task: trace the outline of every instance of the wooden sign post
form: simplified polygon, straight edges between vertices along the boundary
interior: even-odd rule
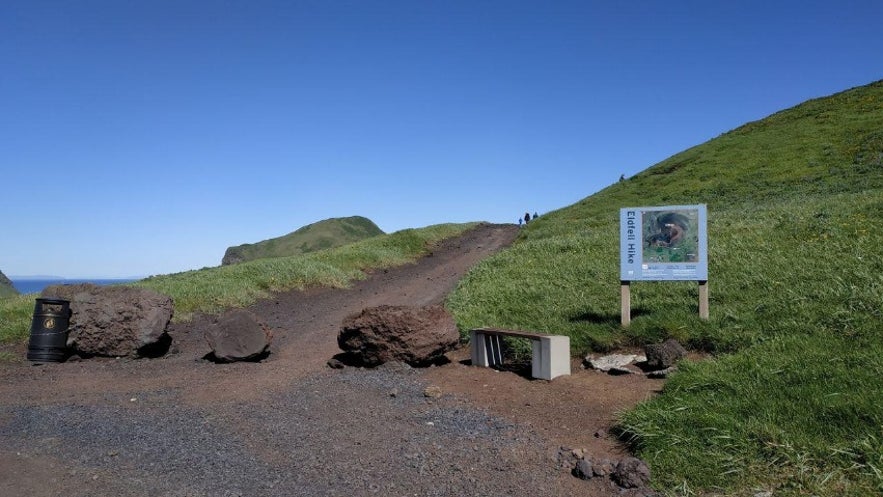
[[[631,317],[630,312],[631,308],[630,287],[630,281],[621,281],[621,326],[625,328],[629,326],[631,321]]]
[[[621,281],[621,325],[624,329],[629,326],[631,321],[631,312],[630,281]],[[709,306],[708,281],[699,281],[699,301],[698,306],[700,319],[708,321],[709,317]]]
[[[709,301],[708,284],[707,280],[705,281],[699,281],[699,315],[700,319],[708,321],[709,317]]]

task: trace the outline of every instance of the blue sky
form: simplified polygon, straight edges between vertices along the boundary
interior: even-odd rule
[[[526,211],[542,213],[564,207],[695,144],[793,105],[883,78],[883,1],[612,2],[576,1],[369,1],[7,0],[0,3],[0,239],[0,270],[11,275],[50,274],[76,278],[163,274],[218,265],[226,247],[279,236],[324,218],[366,215],[387,232],[445,222],[487,221],[513,224]]]

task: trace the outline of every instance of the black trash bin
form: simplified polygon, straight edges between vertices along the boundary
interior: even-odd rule
[[[61,362],[65,360],[67,355],[67,344],[69,322],[71,315],[70,304],[68,300],[53,298],[37,298],[33,318],[27,356],[28,360],[36,362]]]

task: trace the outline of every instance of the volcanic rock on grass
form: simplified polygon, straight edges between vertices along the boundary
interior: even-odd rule
[[[212,351],[207,358],[216,362],[257,361],[266,357],[269,352],[272,336],[268,326],[252,313],[243,309],[235,309],[226,312],[216,318],[204,332],[204,337]]]
[[[654,369],[666,369],[673,366],[681,359],[687,355],[687,351],[677,340],[670,338],[664,342],[656,344],[649,344],[645,346],[645,352],[648,367]]]
[[[616,483],[622,487],[627,488],[641,488],[647,486],[650,480],[650,470],[646,463],[637,458],[631,457],[625,457],[616,466],[611,476]]]
[[[367,308],[346,318],[338,335],[338,345],[346,354],[349,361],[368,366],[376,366],[389,361],[401,361],[413,366],[425,365],[441,359],[446,352],[454,348],[459,340],[459,333],[453,319],[442,306],[415,307],[382,305],[377,307]]]
[[[173,314],[173,302],[170,297],[150,290],[126,286],[101,286],[86,283],[71,285],[53,285],[44,289],[40,296],[69,300],[72,313],[69,323],[67,345],[72,352],[82,357],[100,356],[119,357],[156,357],[167,352],[172,340],[166,331]]]

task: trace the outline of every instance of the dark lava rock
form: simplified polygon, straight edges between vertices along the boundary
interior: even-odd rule
[[[235,309],[226,312],[216,318],[212,324],[204,331],[204,337],[212,350],[207,358],[216,362],[259,361],[267,356],[272,338],[271,333],[268,326],[252,313],[243,309]]]
[[[672,367],[681,359],[687,355],[686,349],[675,339],[669,339],[664,342],[657,344],[650,344],[645,346],[645,353],[647,360],[647,367],[654,369],[664,369]]]
[[[575,467],[572,472],[574,476],[584,480],[589,480],[594,476],[592,462],[587,459],[580,459],[577,463]]]
[[[639,488],[647,486],[650,480],[650,470],[646,463],[637,458],[631,457],[625,457],[616,466],[611,476],[614,481],[623,488]]]

